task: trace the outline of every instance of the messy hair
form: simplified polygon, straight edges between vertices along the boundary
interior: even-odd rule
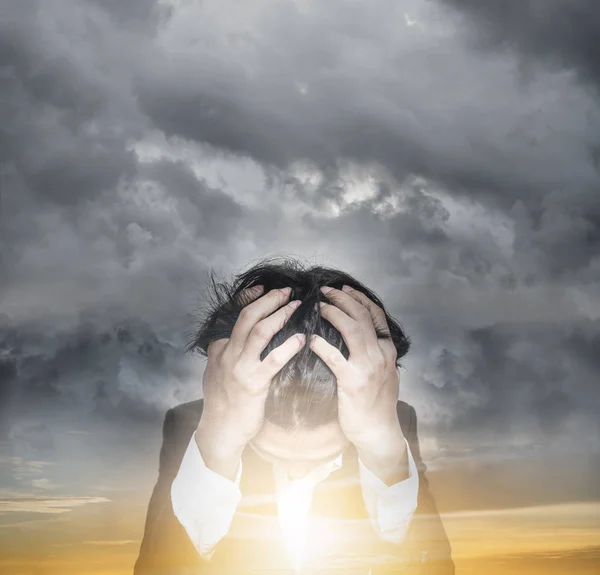
[[[320,314],[319,308],[313,309],[317,300],[332,303],[319,289],[323,286],[329,286],[339,289],[345,284],[363,293],[384,311],[389,329],[389,334],[383,326],[374,326],[379,339],[391,339],[397,351],[396,366],[401,367],[400,359],[408,353],[410,342],[398,322],[389,314],[376,294],[349,274],[336,269],[306,264],[295,258],[287,257],[272,257],[263,259],[249,269],[235,276],[231,282],[217,280],[215,272],[210,272],[209,288],[204,308],[200,315],[199,324],[187,347],[187,352],[196,352],[206,357],[209,343],[222,338],[229,338],[242,308],[253,300],[243,300],[239,294],[242,290],[258,285],[264,285],[264,290],[259,297],[271,290],[291,286],[292,290],[288,301],[301,300],[300,304],[279,332],[275,334],[260,355],[261,361],[274,349],[296,333],[306,334],[306,345],[286,363],[272,380],[265,406],[265,416],[267,421],[287,429],[302,427],[315,428],[337,419],[337,391],[336,378],[325,362],[308,347],[310,336],[316,334],[338,349],[347,360],[349,351],[340,332]]]

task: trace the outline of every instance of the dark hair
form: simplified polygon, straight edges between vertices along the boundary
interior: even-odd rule
[[[303,426],[314,428],[337,419],[337,393],[336,378],[328,367],[308,346],[309,337],[315,332],[342,352],[346,359],[350,354],[340,332],[313,307],[316,301],[329,301],[320,290],[320,286],[330,286],[339,289],[346,284],[368,296],[373,302],[384,310],[389,328],[389,334],[382,328],[375,326],[378,338],[384,339],[391,338],[397,350],[396,366],[401,366],[400,360],[409,350],[410,342],[398,322],[386,312],[383,304],[373,292],[347,273],[334,269],[318,266],[310,266],[290,257],[273,257],[260,260],[258,264],[238,275],[229,283],[216,280],[214,271],[210,273],[211,290],[198,328],[187,347],[187,352],[196,351],[207,357],[207,346],[214,340],[230,337],[236,321],[242,308],[253,300],[242,301],[238,295],[242,290],[257,285],[265,285],[261,296],[270,290],[292,286],[292,291],[289,300],[301,300],[301,304],[293,313],[284,326],[271,340],[261,354],[261,360],[294,333],[306,333],[306,345],[280,371],[273,379],[266,402],[265,416],[268,421],[287,429]]]

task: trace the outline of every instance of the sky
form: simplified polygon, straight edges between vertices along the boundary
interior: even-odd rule
[[[600,294],[600,8],[596,0],[267,0],[21,0],[0,2],[0,570],[16,574],[130,574],[142,533],[145,510],[157,473],[162,421],[167,408],[200,397],[204,360],[184,353],[212,270],[225,279],[267,256],[289,256],[345,270],[374,290],[410,336],[413,347],[403,362],[400,397],[416,407],[423,455],[460,573],[593,573],[600,560]]]

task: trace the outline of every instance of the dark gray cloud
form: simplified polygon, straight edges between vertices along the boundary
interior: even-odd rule
[[[470,30],[476,40],[476,48],[496,48],[516,49],[536,66],[541,60],[544,64],[559,68],[575,69],[583,80],[592,82],[597,87],[600,82],[600,48],[597,41],[600,30],[600,16],[596,2],[592,0],[552,0],[545,2],[506,0],[488,0],[482,3],[475,0],[441,0],[442,2],[459,10],[474,22]]]
[[[333,3],[302,10],[299,5],[282,4],[271,10],[256,10],[261,19],[252,20],[248,28],[230,30],[223,24],[224,41],[216,40],[208,22],[199,23],[191,7],[186,15],[194,24],[197,36],[210,35],[200,51],[195,44],[180,42],[172,35],[191,33],[182,18],[174,18],[172,34],[163,39],[171,50],[179,50],[176,66],[171,51],[161,53],[139,74],[138,91],[143,108],[161,129],[282,166],[304,158],[320,166],[334,165],[340,157],[382,163],[400,180],[415,173],[449,184],[455,193],[484,194],[491,191],[512,201],[517,197],[544,194],[552,187],[574,185],[590,187],[598,183],[590,146],[598,144],[598,112],[594,102],[572,85],[568,77],[549,74],[531,78],[524,85],[515,75],[516,62],[508,55],[502,58],[486,58],[469,51],[458,34],[447,31],[452,19],[438,23],[439,13],[414,1],[402,9],[423,11],[421,27],[406,27],[402,11],[394,3],[355,4],[352,10],[342,10]],[[573,141],[567,132],[554,142],[543,141],[575,122],[581,129]],[[445,105],[437,106],[442,93]],[[576,152],[583,157],[569,161]]]
[[[3,34],[0,43],[0,61],[3,70],[1,151],[4,165],[13,168],[29,192],[35,194],[37,202],[52,201],[72,206],[78,201],[113,190],[120,178],[134,172],[134,158],[124,145],[131,119],[112,110],[122,104],[121,86],[112,78],[108,79],[95,67],[111,66],[116,53],[103,51],[102,29],[96,37],[90,33],[84,51],[72,51],[73,35],[82,31],[76,29],[79,9],[72,13],[66,11],[65,30],[58,31],[47,21],[41,6],[31,3],[27,12],[14,23],[8,17],[2,24]],[[1,12],[11,14],[11,8],[3,7]]]
[[[171,13],[172,9],[167,3],[162,3],[156,0],[134,0],[127,2],[122,2],[118,0],[89,0],[89,3],[102,9],[109,14],[115,26],[124,26],[139,30],[155,29],[161,23],[166,21]]]
[[[90,485],[106,460],[127,472],[128,451],[154,460],[161,413],[169,406],[198,395],[203,364],[181,354],[210,268],[226,276],[265,255],[288,254],[344,268],[375,289],[411,335],[414,344],[403,375],[403,394],[418,407],[430,460],[440,464],[469,454],[478,460],[516,458],[534,450],[577,458],[598,451],[598,297],[600,242],[600,107],[596,90],[598,72],[594,34],[599,12],[590,2],[550,3],[544,12],[534,3],[431,1],[318,2],[218,1],[174,3],[133,1],[30,2],[0,4],[0,176],[0,427],[6,453],[15,484],[40,491],[65,481],[65,473],[28,466],[27,461],[68,461],[92,448],[98,465],[88,465]],[[583,484],[573,480],[571,497]]]

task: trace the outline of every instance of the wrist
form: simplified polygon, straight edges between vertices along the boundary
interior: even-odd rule
[[[396,430],[390,430],[383,432],[378,436],[374,435],[368,443],[364,443],[356,446],[358,455],[362,463],[373,473],[388,485],[391,485],[408,478],[410,474],[408,462],[408,456],[405,439],[400,429]]]
[[[215,430],[199,426],[194,435],[194,439],[204,462],[207,467],[216,473],[234,482],[235,480],[242,454],[246,444],[242,442],[238,439],[229,437],[225,434],[219,433]]]
[[[369,453],[378,459],[390,459],[398,454],[402,454],[405,448],[404,436],[398,420],[396,417],[396,420],[388,423],[379,421],[379,425],[375,424],[365,425],[363,429],[352,441],[359,452]]]

